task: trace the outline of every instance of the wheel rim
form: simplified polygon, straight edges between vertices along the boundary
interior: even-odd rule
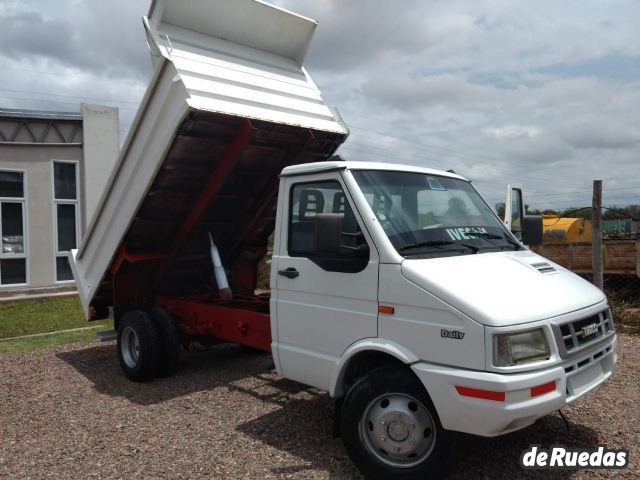
[[[360,421],[360,432],[365,446],[374,456],[384,463],[394,467],[407,468],[415,466],[425,460],[431,453],[435,445],[436,437],[435,423],[431,415],[425,406],[412,396],[400,393],[392,393],[380,396],[369,403]]]
[[[137,366],[139,357],[140,350],[139,339],[133,328],[126,326],[122,333],[120,346],[122,357],[127,367],[134,368]]]

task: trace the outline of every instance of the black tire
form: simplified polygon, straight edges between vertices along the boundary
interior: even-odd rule
[[[271,354],[271,352],[269,352],[259,349],[245,345],[240,345],[242,352],[247,355],[251,355],[255,356],[262,355]]]
[[[162,350],[158,372],[158,376],[167,376],[173,374],[176,370],[178,365],[181,347],[180,340],[180,336],[176,321],[169,312],[161,308],[153,308],[152,315],[161,338]]]
[[[378,480],[398,480],[439,478],[451,462],[455,446],[455,434],[442,428],[438,415],[428,394],[424,387],[407,367],[397,366],[384,366],[371,371],[352,386],[345,397],[341,412],[341,429],[344,445],[352,460],[366,478]]]
[[[125,374],[130,380],[139,382],[149,380],[155,377],[159,367],[162,348],[160,336],[149,314],[141,310],[133,310],[124,314],[119,321],[117,347],[120,364]]]

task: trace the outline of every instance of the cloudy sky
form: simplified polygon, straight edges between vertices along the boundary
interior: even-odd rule
[[[319,25],[305,64],[329,104],[337,106],[353,134],[340,151],[350,158],[417,164],[456,171],[468,177],[492,204],[502,199],[508,183],[521,183],[533,208],[590,205],[592,179],[604,179],[605,205],[640,204],[640,1],[515,1],[507,0],[468,1],[276,0],[279,5],[318,20]],[[81,100],[120,106],[121,134],[125,136],[152,71],[140,19],[148,7],[148,0],[0,0],[0,107],[74,111]]]

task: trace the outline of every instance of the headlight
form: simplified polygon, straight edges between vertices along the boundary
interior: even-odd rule
[[[497,334],[493,336],[493,361],[495,366],[501,367],[517,365],[550,359],[550,351],[543,331],[540,327],[539,329],[503,334]]]

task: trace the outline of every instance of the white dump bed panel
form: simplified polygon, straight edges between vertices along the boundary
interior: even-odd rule
[[[301,65],[316,26],[314,21],[254,0],[215,1],[209,0],[187,0],[179,2],[154,2],[145,21],[152,54],[165,56],[174,64],[190,96],[189,105],[193,108],[328,131],[345,132],[345,127],[338,120],[335,114],[323,101],[318,89]]]
[[[250,47],[282,57],[294,59],[298,66],[302,66],[305,56],[313,35],[317,22],[311,19],[257,0],[191,0],[171,1],[153,0],[150,6],[148,17],[150,24],[156,27],[161,24],[171,25],[212,37],[225,39],[234,44]]]
[[[138,213],[158,173],[184,134],[183,124],[190,120],[189,129],[194,125],[194,112],[204,112],[323,132],[332,139],[325,147],[316,145],[315,157],[300,161],[320,160],[337,148],[330,145],[334,139],[338,145],[349,133],[338,115],[323,102],[319,90],[302,66],[304,58],[316,26],[315,21],[255,0],[154,0],[147,16],[143,18],[149,48],[154,59],[155,71],[94,217],[91,221],[79,249],[71,254],[71,263],[85,313],[89,316],[93,297],[109,297],[108,273],[115,257]],[[201,155],[207,149],[204,138],[198,147]]]

